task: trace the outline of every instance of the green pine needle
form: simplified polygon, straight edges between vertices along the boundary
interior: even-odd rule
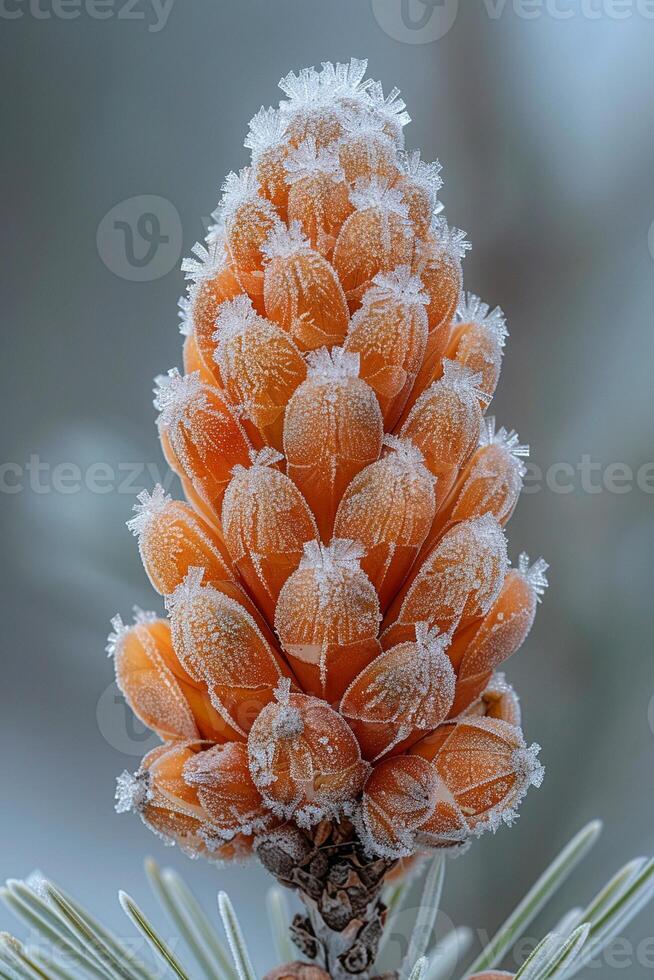
[[[0,980],[156,980],[154,971],[136,958],[130,949],[71,897],[45,878],[29,883],[10,879],[0,891],[0,897],[9,909],[48,944],[48,954],[36,946],[27,947],[9,934],[0,934]],[[621,868],[585,907],[572,908],[535,948],[516,973],[516,980],[571,980],[580,970],[589,965],[654,897],[654,861],[638,857]],[[251,958],[231,902],[224,892],[218,894],[218,904],[229,947],[229,954],[210,921],[181,877],[169,868],[161,870],[153,860],[146,861],[146,873],[156,897],[200,967],[206,980],[256,980]],[[425,876],[421,902],[400,975],[407,980],[446,980],[470,942],[472,933],[464,927],[454,930],[429,948],[443,888],[445,861],[440,855],[433,860]],[[582,830],[548,867],[463,977],[496,967],[546,903],[556,893],[599,836],[600,826],[596,821]],[[119,892],[122,907],[154,953],[179,980],[188,980],[195,975],[183,965],[144,913],[127,894]],[[289,916],[283,891],[275,887],[268,892],[267,905],[277,957],[285,963],[295,957],[288,933]],[[386,933],[410,892],[406,883],[385,890],[390,912]],[[380,956],[374,969],[380,969]]]

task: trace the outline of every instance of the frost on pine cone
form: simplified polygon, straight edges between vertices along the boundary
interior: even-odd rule
[[[401,858],[432,849],[457,853],[483,832],[511,822],[528,787],[542,780],[536,747],[524,743],[517,698],[497,668],[521,646],[532,624],[548,566],[521,556],[516,568],[508,566],[504,530],[521,490],[526,446],[485,414],[497,385],[506,333],[503,315],[462,290],[463,233],[446,225],[438,199],[440,166],[404,149],[405,106],[395,89],[385,98],[379,83],[364,80],[366,63],[355,61],[290,74],[279,83],[285,96],[278,109],[260,109],[244,143],[252,152],[251,166],[228,176],[208,239],[183,266],[190,286],[181,302],[184,369],[158,379],[155,402],[163,453],[182,484],[186,501],[171,499],[160,486],[142,495],[131,524],[152,586],[164,597],[168,618],[139,612],[132,626],[116,618],[110,643],[120,687],[137,716],[163,739],[134,775],[119,778],[118,809],[134,809],[156,833],[193,855],[222,860],[256,854],[278,879],[300,893],[309,914],[295,921],[294,938],[305,954],[325,964],[333,976],[365,973],[372,963],[386,911],[378,896],[385,876]]]

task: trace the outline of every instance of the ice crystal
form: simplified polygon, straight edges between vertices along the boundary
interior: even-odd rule
[[[148,781],[145,775],[139,773],[135,775],[126,770],[116,778],[115,809],[118,814],[131,811],[140,812],[149,798]]]
[[[224,242],[220,239],[214,239],[208,245],[198,242],[192,248],[192,256],[184,259],[180,267],[185,274],[186,279],[195,283],[210,278],[222,269],[225,264],[225,257]],[[182,308],[181,301],[178,305]]]
[[[125,625],[120,614],[116,614],[111,620],[112,632],[109,634],[105,648],[108,657],[114,657],[118,646],[129,627]]]
[[[237,173],[232,171],[227,176],[221,188],[222,195],[219,207],[214,213],[214,217],[222,217],[226,222],[232,217],[241,205],[249,201],[257,202],[259,206],[268,208],[274,215],[274,208],[264,199],[259,196],[260,186],[254,171],[250,166],[242,169]]]
[[[400,89],[394,86],[385,98],[381,82],[375,81],[368,86],[366,93],[370,103],[374,110],[391,123],[398,127],[399,131],[411,121],[411,117],[406,110],[406,104],[400,96]]]
[[[520,572],[525,578],[535,592],[538,602],[542,601],[542,597],[548,587],[549,583],[546,575],[549,565],[541,556],[532,564],[527,553],[523,552],[519,555],[518,564],[518,568]]]
[[[340,146],[346,143],[352,137],[364,136],[385,141],[392,146],[393,142],[391,138],[385,131],[385,122],[383,118],[368,111],[360,111],[347,116],[343,122],[345,134],[339,142]]]
[[[501,347],[505,346],[508,335],[505,316],[501,308],[497,306],[491,310],[489,304],[485,303],[477,296],[470,292],[464,292],[457,307],[456,318],[457,323],[476,323],[489,329],[497,338]]]
[[[339,182],[345,178],[339,160],[338,153],[334,147],[318,148],[314,137],[309,137],[288,155],[284,162],[287,183],[292,185],[303,179],[319,174],[327,176]]]
[[[294,221],[288,226],[281,224],[273,227],[261,249],[262,253],[269,259],[278,258],[287,258],[302,252],[310,251],[311,247],[309,241],[302,230],[301,222]]]
[[[436,215],[433,222],[433,230],[438,242],[440,248],[448,255],[457,260],[462,259],[471,248],[471,243],[467,241],[466,232],[455,227],[450,227],[444,219]]]
[[[332,97],[343,98],[361,98],[371,83],[364,80],[367,69],[367,59],[360,59],[352,57],[348,63],[342,63],[322,62],[322,69],[320,73],[321,84],[323,91],[331,93]]]
[[[133,620],[135,625],[146,625],[154,623],[159,618],[156,612],[149,610],[144,610],[137,605],[132,606],[133,612]]]
[[[518,433],[514,430],[508,430],[503,427],[496,429],[496,421],[494,416],[486,416],[482,425],[479,443],[481,447],[496,445],[504,449],[517,461],[519,474],[522,478],[526,472],[526,467],[522,462],[522,458],[529,458],[530,448],[528,444],[521,444]]]
[[[346,569],[353,571],[359,570],[361,560],[365,554],[365,548],[358,542],[346,539],[335,538],[328,546],[313,540],[304,544],[304,554],[300,564],[300,568],[309,568],[324,575],[327,580],[335,576],[340,579],[341,570]]]
[[[322,348],[308,353],[307,357],[308,367],[308,377],[324,383],[334,383],[342,382],[349,378],[359,378],[360,363],[359,354],[346,351],[340,347],[333,347],[332,349]]]
[[[327,105],[340,98],[362,99],[365,93],[373,83],[363,81],[367,68],[367,60],[352,58],[348,64],[326,62],[322,63],[322,70],[318,71],[313,67],[301,69],[298,73],[291,71],[279,81],[279,87],[287,97],[287,101],[283,101],[280,106],[281,111],[285,113],[293,112],[309,107]]]
[[[251,299],[247,295],[243,294],[221,304],[216,319],[216,329],[213,335],[213,339],[218,342],[224,342],[242,334],[257,321],[258,315],[254,309]]]
[[[430,472],[425,463],[424,457],[418,448],[407,438],[403,438],[390,434],[385,434],[383,442],[384,446],[392,450],[394,460],[410,473],[415,473],[432,484],[436,482],[436,477]]]
[[[424,288],[420,277],[412,274],[409,266],[401,265],[392,271],[379,273],[372,279],[372,285],[366,292],[363,299],[364,303],[375,302],[389,298],[402,305],[411,306],[415,305],[426,306],[429,302],[429,297]]]
[[[204,568],[193,566],[188,569],[188,572],[182,583],[177,587],[171,595],[165,598],[166,607],[169,612],[179,604],[191,602],[202,593],[203,585],[203,580],[205,573]]]
[[[109,634],[105,648],[108,657],[114,657],[125,635],[129,632],[132,627],[125,624],[120,614],[116,614],[111,620],[112,632]],[[135,625],[151,623],[157,619],[157,613],[150,611],[144,611],[140,607],[135,605],[133,608],[133,621]]]
[[[178,303],[179,333],[185,337],[190,336],[193,332],[193,303],[190,295],[185,295],[179,298]]]
[[[408,152],[404,151],[399,154],[399,162],[402,174],[423,188],[429,193],[435,205],[437,195],[443,184],[441,176],[442,167],[439,161],[429,162],[422,160],[420,150],[415,150]]]
[[[287,124],[279,110],[271,107],[267,108],[263,107],[251,118],[249,125],[249,131],[244,141],[244,146],[251,150],[253,161],[267,150],[273,148],[283,142]]]
[[[203,387],[198,371],[182,376],[177,368],[171,368],[165,376],[160,376],[156,379],[154,406],[160,413],[157,419],[157,424],[167,428],[176,424],[182,420],[190,404],[203,399]]]
[[[376,176],[371,178],[357,178],[354,189],[350,192],[350,199],[355,208],[361,211],[371,209],[377,209],[386,214],[396,214],[403,218],[408,220],[408,208],[403,199],[402,191],[396,187],[392,186],[390,182]]]
[[[150,521],[163,511],[172,499],[165,491],[161,484],[156,484],[151,494],[146,490],[141,491],[137,496],[138,503],[133,506],[134,516],[126,522],[128,529],[137,537],[141,534]]]
[[[304,733],[304,722],[298,709],[290,704],[290,693],[291,683],[289,678],[281,678],[274,692],[276,699],[281,708],[276,714],[272,724],[272,729],[276,738],[293,738]]]
[[[458,362],[444,357],[442,362],[443,370],[443,375],[441,383],[450,388],[463,394],[473,394],[478,398],[485,398],[488,396],[478,387],[482,380],[482,375],[473,371],[473,370]]]

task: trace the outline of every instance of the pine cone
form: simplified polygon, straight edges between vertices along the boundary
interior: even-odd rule
[[[385,99],[380,84],[364,80],[366,63],[353,61],[288,75],[279,83],[286,97],[278,109],[263,109],[253,118],[245,144],[252,152],[251,166],[228,176],[208,239],[183,266],[190,284],[181,306],[185,374],[173,369],[157,385],[158,428],[165,457],[180,479],[187,502],[170,499],[159,486],[141,495],[131,522],[151,584],[164,597],[169,618],[140,613],[129,627],[117,616],[110,642],[118,683],[136,714],[164,743],[145,758],[137,774],[119,779],[118,809],[135,809],[153,830],[196,855],[229,860],[255,852],[279,880],[301,893],[310,914],[295,924],[294,934],[305,953],[346,974],[368,971],[385,917],[378,895],[385,875],[400,859],[431,849],[459,850],[482,831],[510,822],[529,785],[539,784],[543,771],[523,739],[517,698],[496,669],[523,644],[546,582],[544,561],[508,567],[504,531],[521,489],[527,448],[485,414],[498,382],[506,330],[503,314],[461,290],[465,234],[449,227],[439,211],[440,167],[404,150],[405,106],[395,89]]]

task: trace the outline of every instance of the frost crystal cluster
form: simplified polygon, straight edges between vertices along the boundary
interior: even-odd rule
[[[504,528],[520,495],[527,447],[486,413],[498,382],[506,331],[503,314],[461,290],[465,235],[447,225],[439,202],[440,166],[404,149],[405,106],[395,89],[386,98],[379,83],[365,80],[365,61],[293,72],[280,81],[284,101],[255,115],[244,144],[252,151],[251,165],[227,176],[207,240],[184,265],[189,289],[181,302],[184,374],[175,368],[157,382],[158,429],[166,459],[181,481],[185,500],[171,499],[160,486],[142,495],[131,522],[147,574],[166,604],[167,619],[139,612],[132,626],[116,617],[110,643],[119,684],[136,715],[163,739],[135,773],[119,779],[118,808],[135,810],[156,833],[193,855],[226,861],[254,854],[304,901],[308,915],[296,917],[292,935],[303,952],[337,977],[368,974],[386,917],[380,888],[405,860],[426,851],[459,852],[481,833],[512,822],[528,787],[543,778],[536,747],[524,742],[517,697],[498,669],[525,641],[546,582],[544,561],[508,563]]]

